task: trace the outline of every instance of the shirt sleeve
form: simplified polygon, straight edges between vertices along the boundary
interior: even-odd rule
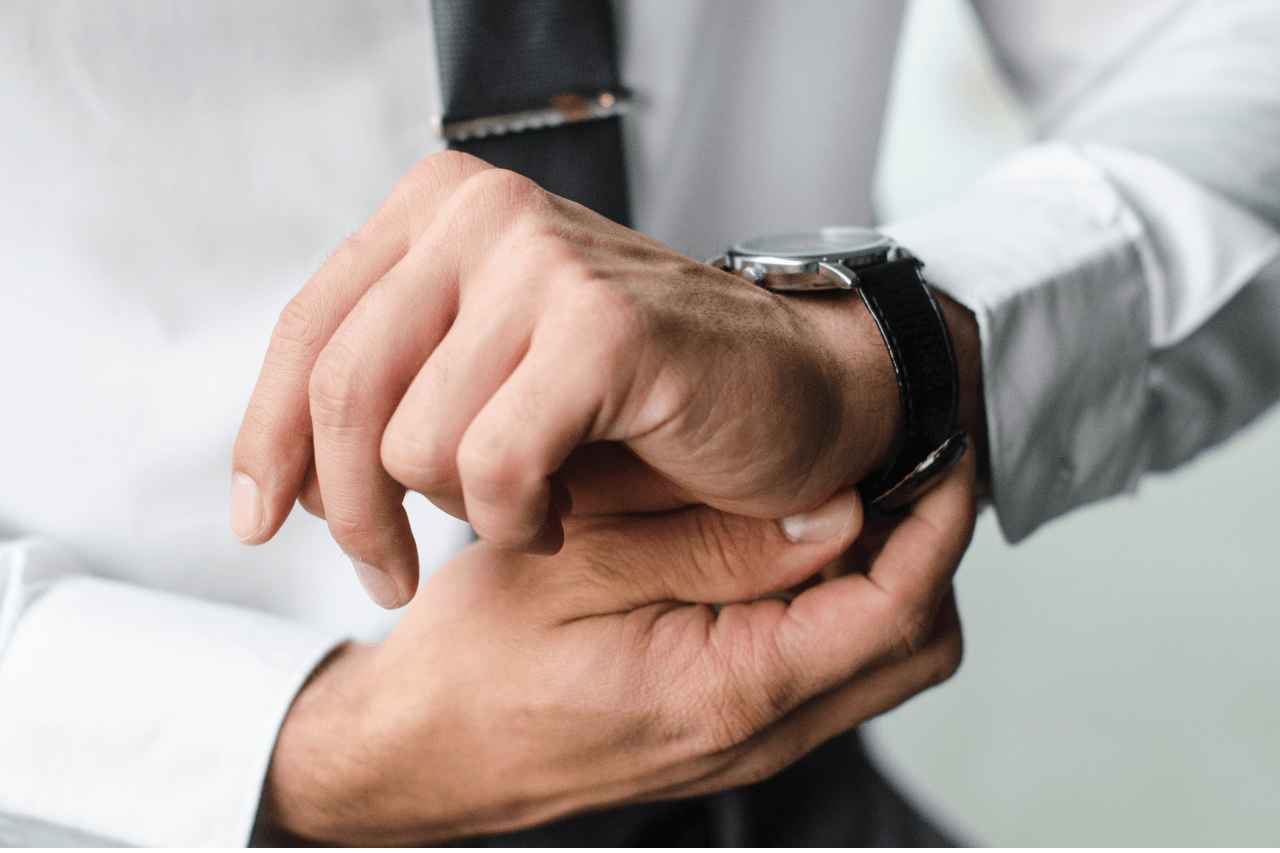
[[[305,679],[342,638],[261,613],[91,576],[76,556],[44,540],[24,539],[0,547],[0,772],[0,832],[7,843],[113,843],[141,846],[242,846],[248,841],[279,726]],[[56,780],[56,784],[30,785],[30,779]]]
[[[995,508],[1005,537],[1016,542],[1045,522],[1080,505],[1133,489],[1144,472],[1172,468],[1242,428],[1280,396],[1280,183],[1280,6],[1273,3],[1227,2],[1158,7],[1112,28],[1127,40],[1094,40],[1108,49],[1072,54],[1046,43],[1052,29],[1035,8],[1064,9],[1062,4],[1032,3],[979,6],[1018,89],[1042,124],[1042,140],[994,170],[956,203],[884,229],[924,260],[926,279],[974,311],[980,328]],[[1061,36],[1088,43],[1091,35],[1076,28]],[[1092,25],[1106,28],[1105,13]]]

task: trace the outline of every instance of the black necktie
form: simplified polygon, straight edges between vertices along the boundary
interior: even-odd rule
[[[629,218],[619,112],[626,101],[617,70],[610,0],[432,0],[442,90],[443,128],[451,148],[470,153],[494,165],[521,173],[551,192],[584,205],[626,226]]]

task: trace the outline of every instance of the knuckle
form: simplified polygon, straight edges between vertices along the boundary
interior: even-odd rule
[[[462,203],[469,208],[486,208],[491,205],[527,209],[537,205],[538,201],[545,198],[546,194],[534,181],[513,171],[499,168],[488,168],[470,174],[461,182],[458,192]]]
[[[420,160],[408,171],[402,180],[401,186],[419,193],[429,194],[433,197],[460,184],[472,175],[491,168],[488,164],[472,155],[454,150],[445,150],[431,155]]]
[[[766,558],[767,552],[759,524],[739,516],[709,509],[700,509],[697,513],[692,560],[700,578],[706,585],[720,593],[727,601],[743,601],[776,591],[774,563]]]
[[[400,180],[379,212],[402,223],[407,234],[417,234],[426,229],[434,218],[431,214],[440,203],[452,196],[468,177],[493,168],[475,156],[452,150],[445,150],[419,160]]]
[[[768,675],[759,681],[757,704],[762,708],[767,723],[771,723],[782,717],[799,703],[802,680],[794,667],[787,665],[785,657],[781,654],[775,643],[770,643],[768,648],[762,654],[770,661],[766,671]]]
[[[945,640],[943,644],[937,667],[933,670],[933,679],[930,686],[939,684],[954,676],[959,669],[963,661],[964,651],[964,644],[960,634],[956,633]]]
[[[907,608],[899,613],[892,621],[895,645],[902,657],[909,657],[917,654],[927,645],[932,633],[933,621],[928,613],[918,608]]]
[[[445,485],[454,478],[456,471],[453,461],[438,442],[416,436],[412,431],[396,426],[394,421],[384,434],[380,449],[380,459],[385,470],[396,481],[409,488],[422,493],[430,493]]]
[[[964,638],[958,620],[942,626],[940,633],[933,641],[932,657],[933,666],[929,674],[929,686],[934,686],[943,682],[952,677],[959,669],[963,661],[964,651]]]
[[[398,237],[397,256],[402,256],[408,249],[408,230],[402,217],[395,216],[396,211],[389,211],[380,208],[371,219],[344,240],[324,264],[345,279],[347,270],[367,267],[369,260],[378,256],[380,252],[380,245],[388,235],[394,234]],[[367,288],[361,287],[360,292],[367,292]]]
[[[357,422],[365,409],[364,402],[365,390],[362,386],[356,357],[345,347],[334,340],[322,352],[312,372],[308,387],[313,424],[324,427],[339,427]]]
[[[917,685],[915,692],[926,690],[945,682],[957,673],[963,660],[963,642],[958,633],[939,639],[921,653],[917,661],[914,678]]]
[[[469,176],[492,168],[489,164],[475,156],[461,151],[446,149],[422,159],[414,166],[415,170],[427,170],[432,176],[442,176],[458,180],[462,180]]]
[[[520,460],[514,456],[500,436],[473,430],[465,435],[457,451],[456,462],[458,471],[469,483],[485,488],[486,492],[492,492],[498,494],[520,492],[533,480]]]
[[[271,348],[276,351],[300,351],[306,353],[315,353],[324,345],[328,329],[328,314],[319,296],[304,291],[290,300],[279,316],[272,333]]]
[[[737,526],[730,521],[730,516],[714,510],[700,510],[696,517],[696,537],[697,549],[693,556],[695,566],[705,572],[710,570],[722,575],[727,583],[727,590],[738,592],[747,568],[744,552],[742,531],[732,529]]]
[[[378,527],[371,519],[359,513],[350,511],[348,507],[327,506],[326,511],[326,522],[335,541],[347,552],[363,552],[368,550],[368,544],[377,541]]]
[[[322,520],[326,518],[322,499],[318,491],[313,494],[306,494],[300,495],[297,501],[300,506],[308,513],[313,516]]]
[[[708,751],[722,751],[740,745],[785,715],[795,705],[795,680],[790,670],[782,665],[774,647],[763,647],[758,641],[743,649],[719,649],[713,667],[713,677],[709,678],[702,705],[704,710],[702,740]],[[744,666],[750,660],[755,666]]]

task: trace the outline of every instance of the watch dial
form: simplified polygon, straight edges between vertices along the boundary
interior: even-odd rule
[[[855,256],[887,248],[891,243],[890,239],[871,229],[852,227],[830,227],[812,231],[778,234],[744,241],[734,246],[731,251],[738,255],[756,255],[799,259]]]

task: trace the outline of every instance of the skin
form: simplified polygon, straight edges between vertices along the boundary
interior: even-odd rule
[[[565,546],[554,556],[526,555],[477,543],[430,577],[391,637],[381,645],[345,645],[300,693],[283,726],[267,779],[261,815],[278,829],[320,842],[364,845],[427,844],[516,829],[611,805],[699,795],[766,778],[824,741],[947,678],[960,663],[961,637],[950,582],[973,527],[975,467],[970,453],[945,480],[899,519],[871,518],[865,531],[856,491],[843,491],[811,522],[812,541],[793,543],[775,523],[699,507],[645,516],[604,516],[567,519]],[[788,597],[760,598],[785,586],[797,587]],[[717,611],[707,602],[732,602]]]
[[[295,501],[326,520],[374,599],[387,608],[413,603],[386,643],[342,647],[300,693],[282,728],[264,791],[262,818],[282,830],[319,841],[356,844],[431,843],[525,827],[571,814],[636,801],[693,796],[765,778],[821,743],[948,677],[958,665],[962,641],[949,583],[969,539],[986,467],[977,332],[972,314],[942,298],[961,366],[961,422],[976,444],[954,472],[901,517],[863,519],[854,484],[892,460],[900,424],[897,383],[877,328],[856,295],[781,297],[696,261],[466,155],[448,152],[424,160],[402,180],[372,219],[341,246],[282,312],[239,436],[233,460],[232,527],[242,541],[256,545],[273,537]],[[432,576],[418,595],[417,552],[401,502],[410,488],[471,523],[483,539]]]
[[[699,504],[766,519],[810,511],[893,458],[900,417],[896,380],[875,324],[856,295],[782,297],[696,261],[543,190],[528,180],[458,152],[443,152],[421,162],[403,178],[371,220],[341,246],[282,312],[234,449],[232,528],[243,542],[257,544],[272,538],[296,501],[324,518],[376,601],[390,608],[408,603],[418,584],[417,550],[402,504],[406,488],[420,492],[500,549],[550,554],[562,547],[566,515],[647,511]],[[962,369],[961,424],[975,441],[980,473],[986,469],[976,323],[969,312],[942,298]]]

